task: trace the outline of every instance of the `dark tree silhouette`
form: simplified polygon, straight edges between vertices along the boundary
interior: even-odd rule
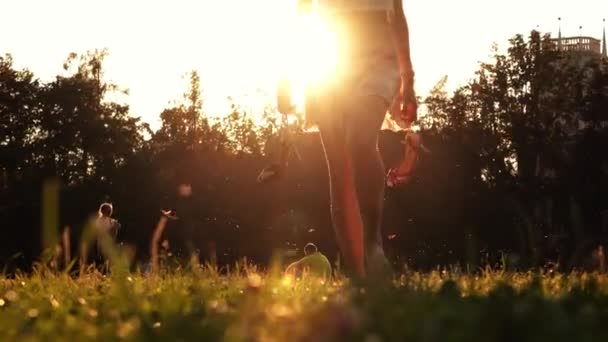
[[[259,113],[248,113],[235,104],[228,116],[204,112],[202,86],[197,72],[188,73],[188,86],[182,101],[160,113],[161,127],[153,133],[140,119],[130,116],[128,107],[114,100],[126,91],[104,80],[103,65],[107,50],[70,55],[64,66],[64,74],[45,84],[27,70],[17,70],[10,55],[0,57],[0,215],[5,231],[0,247],[0,261],[12,267],[28,267],[40,254],[41,182],[56,176],[61,180],[60,226],[70,225],[74,243],[79,239],[85,220],[104,201],[112,202],[122,228],[117,240],[135,246],[139,261],[148,260],[148,245],[161,210],[174,210],[178,220],[170,221],[164,234],[174,255],[187,260],[195,251],[203,260],[226,264],[245,256],[257,262],[267,262],[276,249],[293,249],[312,241],[332,259],[337,255],[329,212],[326,168],[318,133],[302,131],[296,122],[292,137],[302,159],[291,156],[284,178],[264,185],[256,182],[259,171],[280,154],[282,118],[273,105]],[[387,191],[384,224],[385,243],[393,261],[423,268],[449,263],[476,264],[496,261],[504,252],[510,265],[529,266],[557,260],[565,267],[582,266],[590,249],[607,242],[608,206],[606,198],[608,179],[608,62],[596,56],[559,51],[549,37],[533,31],[527,39],[519,34],[511,39],[505,55],[495,48],[492,60],[481,65],[471,81],[448,94],[444,77],[422,102],[427,114],[421,118],[423,141],[431,152],[422,154],[419,171],[413,184]],[[403,153],[403,134],[383,130],[379,143],[387,166],[395,165]],[[19,251],[23,256],[11,259]]]

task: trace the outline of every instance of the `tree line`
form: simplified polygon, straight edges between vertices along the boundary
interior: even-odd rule
[[[138,260],[148,259],[148,246],[161,209],[173,209],[179,220],[169,222],[165,235],[173,254],[185,258],[197,251],[203,259],[227,264],[245,256],[257,262],[268,262],[275,250],[300,248],[312,240],[334,260],[337,254],[329,213],[326,167],[318,134],[300,131],[295,142],[302,159],[292,158],[285,178],[265,186],[256,182],[257,173],[274,158],[279,148],[278,133],[283,121],[271,105],[262,113],[249,113],[234,104],[232,112],[219,120],[205,113],[199,75],[192,71],[183,102],[162,111],[160,128],[154,132],[144,121],[129,114],[129,107],[110,99],[127,91],[103,80],[103,63],[107,50],[68,55],[62,75],[44,83],[28,70],[16,68],[10,54],[0,58],[0,214],[3,230],[0,245],[0,260],[10,268],[26,268],[41,254],[42,186],[47,179],[60,179],[59,224],[71,227],[71,240],[78,241],[87,218],[104,201],[112,202],[122,227],[118,240],[135,247]],[[598,56],[558,51],[550,37],[533,30],[528,37],[514,35],[505,54],[494,47],[492,61],[481,63],[470,81],[449,94],[445,88],[447,78],[442,79],[426,97],[419,99],[425,115],[421,119],[422,137],[430,153],[423,153],[416,181],[406,187],[387,190],[384,226],[386,248],[395,264],[426,268],[441,264],[478,265],[499,260],[515,267],[529,267],[554,262],[565,268],[586,266],[591,252],[608,241],[608,158],[608,62]],[[403,153],[403,132],[382,131],[380,145],[387,167],[397,163]]]

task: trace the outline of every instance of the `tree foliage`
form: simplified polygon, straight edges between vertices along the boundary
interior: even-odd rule
[[[285,180],[262,188],[254,182],[259,170],[277,154],[278,134],[285,125],[271,106],[262,113],[247,112],[235,103],[230,113],[207,113],[199,73],[188,73],[188,86],[181,102],[160,112],[161,127],[153,132],[141,119],[130,116],[129,107],[115,100],[127,91],[105,80],[103,68],[107,50],[69,55],[64,65],[64,73],[48,83],[40,81],[28,70],[16,70],[11,55],[0,57],[0,214],[7,226],[27,228],[9,230],[7,238],[11,245],[1,248],[5,257],[18,250],[36,256],[31,237],[38,236],[41,184],[46,178],[57,177],[63,182],[61,223],[80,228],[86,214],[95,210],[102,200],[113,201],[124,230],[123,240],[138,246],[138,255],[145,256],[147,243],[160,209],[175,209],[179,218],[166,233],[176,249],[185,254],[198,250],[204,255],[216,251],[226,261],[245,255],[264,261],[273,249],[313,241],[322,249],[335,250],[328,207],[326,167],[317,133],[303,133],[300,128],[295,142],[303,160],[292,159]],[[502,250],[530,264],[548,259],[569,260],[581,250],[606,241],[608,230],[606,192],[608,165],[605,151],[608,146],[608,62],[589,55],[558,51],[550,37],[533,31],[526,40],[521,34],[512,38],[504,54],[494,47],[492,60],[480,64],[472,80],[452,92],[446,91],[447,77],[442,79],[423,101],[428,113],[422,118],[423,140],[432,153],[423,155],[418,179],[408,188],[388,191],[384,224],[387,249],[394,259],[424,266],[442,262],[479,262],[481,252],[495,255]],[[401,134],[387,131],[381,133],[380,143],[386,163],[390,165],[402,156]]]

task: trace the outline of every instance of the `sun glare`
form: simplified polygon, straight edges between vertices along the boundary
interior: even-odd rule
[[[336,34],[317,15],[302,15],[297,12],[296,1],[273,0],[263,1],[239,1],[227,7],[215,8],[206,27],[214,32],[207,47],[207,64],[204,68],[203,77],[211,91],[226,93],[240,93],[257,90],[264,90],[266,96],[263,100],[258,93],[248,100],[261,105],[274,101],[275,90],[280,77],[287,77],[292,85],[294,104],[301,109],[304,103],[303,91],[307,87],[314,87],[333,78],[338,61],[338,52],[336,46]]]
[[[240,0],[202,1],[182,0],[146,2],[145,7],[138,1],[107,0],[101,5],[75,0],[37,1],[9,1],[7,13],[26,13],[32,5],[40,10],[31,13],[32,30],[22,30],[19,35],[11,35],[0,39],[0,50],[13,53],[18,66],[30,68],[43,80],[53,80],[58,73],[62,73],[61,66],[69,52],[83,53],[89,50],[107,48],[110,54],[105,62],[105,78],[129,90],[129,95],[117,99],[131,106],[131,113],[151,123],[154,129],[160,126],[159,112],[182,101],[188,82],[187,73],[195,69],[200,73],[205,113],[211,116],[222,117],[229,113],[234,102],[258,118],[265,108],[276,104],[276,91],[279,78],[286,77],[292,81],[293,101],[298,107],[303,108],[303,87],[331,79],[339,59],[335,46],[336,34],[317,17],[300,15],[297,11],[297,0]],[[0,21],[0,28],[6,30],[23,25],[20,21],[8,17]]]
[[[338,62],[337,33],[333,30],[317,16],[311,15],[297,17],[293,30],[294,34],[293,58],[287,68],[290,82],[292,82],[294,91],[294,102],[299,106],[303,105],[303,92],[306,87],[318,87],[334,79],[336,75]]]

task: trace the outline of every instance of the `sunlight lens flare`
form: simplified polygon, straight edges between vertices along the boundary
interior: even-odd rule
[[[285,275],[281,281],[283,286],[288,287],[292,285],[294,280],[292,275]]]
[[[214,69],[203,75],[209,82],[226,91],[235,91],[235,87],[276,89],[280,80],[286,80],[290,83],[292,104],[299,110],[304,109],[304,90],[322,86],[335,79],[339,63],[338,36],[333,28],[315,12],[303,13],[298,11],[297,1],[283,1],[268,0],[248,3],[243,10],[228,12],[230,20],[217,18],[216,34],[215,40],[223,43],[216,45],[222,48],[222,53],[212,52],[217,55],[213,60]],[[225,70],[231,70],[232,75],[227,75]],[[234,49],[234,53],[229,52]]]
[[[290,79],[293,83],[294,87],[294,91],[301,93],[305,88],[322,86],[331,81],[336,77],[338,62],[338,41],[337,32],[317,15],[313,14],[303,15],[297,17],[294,38],[297,45],[296,53],[293,59],[293,64],[290,69]]]

